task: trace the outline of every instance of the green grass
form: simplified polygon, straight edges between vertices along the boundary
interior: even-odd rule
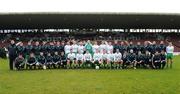
[[[122,70],[91,70],[87,69],[83,70],[65,70],[61,69],[53,70],[39,70],[27,71],[29,70],[21,71],[9,71],[8,66],[8,61],[6,60],[0,59],[0,94],[179,94],[180,92],[180,56],[176,56],[174,59],[175,63],[174,64],[173,69],[156,70],[142,69],[132,70],[134,69]]]

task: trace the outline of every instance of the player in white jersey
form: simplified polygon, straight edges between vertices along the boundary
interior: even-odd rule
[[[107,67],[107,63],[108,55],[106,50],[103,50],[102,56],[102,60],[101,67],[106,68]]]
[[[86,53],[84,55],[84,65],[83,63],[84,67],[91,67],[92,65],[92,61],[91,63],[92,59],[92,55],[88,52],[90,51],[86,51]]]
[[[80,41],[78,47],[78,49],[79,53],[83,54],[85,50],[83,43]]]
[[[107,59],[107,67],[111,69],[114,65],[115,57],[113,53],[113,50],[111,50],[109,54],[108,52]]]
[[[122,59],[122,55],[119,50],[120,49],[116,49],[116,53],[115,51],[114,56],[115,60],[114,58],[115,66],[118,70],[119,68],[122,69],[122,65],[123,63]]]
[[[100,48],[100,47],[97,43],[97,41],[95,41],[93,47],[93,52],[96,53],[97,49],[99,52]]]
[[[76,54],[78,50],[78,45],[77,45],[75,40],[73,40],[73,44],[71,45],[73,53],[75,53]]]
[[[109,55],[110,51],[113,51],[113,46],[111,42],[110,41],[106,47],[107,52]]]
[[[66,56],[70,53],[71,46],[69,41],[68,41],[64,48],[64,49]]]
[[[166,65],[167,69],[170,62],[170,68],[172,68],[173,59],[174,47],[172,44],[172,43],[171,41],[167,47],[166,46],[167,59],[167,67]]]
[[[78,53],[76,55],[76,67],[80,68],[82,65],[84,61],[84,57],[83,52],[82,54],[80,50],[78,50]]]
[[[100,53],[103,53],[104,50],[106,50],[106,46],[107,46],[105,41],[102,41],[100,47],[99,45]]]
[[[67,68],[71,68],[75,65],[74,64],[76,57],[75,52],[74,54],[71,48],[70,51],[70,52],[67,57],[68,58],[67,63]]]
[[[98,52],[100,51],[97,49],[93,56],[93,63],[94,67],[96,66],[100,66],[98,65],[102,64],[102,54]]]

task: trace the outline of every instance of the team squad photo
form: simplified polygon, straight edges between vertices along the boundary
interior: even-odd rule
[[[173,47],[171,42],[169,42],[167,46],[166,44],[165,46],[164,41],[160,41],[160,43],[156,43],[155,41],[149,42],[151,41],[146,41],[142,44],[138,41],[135,45],[133,42],[123,41],[102,41],[99,43],[96,41],[84,40],[80,40],[70,39],[72,40],[62,41],[49,41],[51,42],[43,41],[29,41],[25,46],[22,41],[16,42],[13,40],[10,41],[10,45],[7,48],[9,59],[9,64],[10,70],[22,70],[26,69],[30,70],[41,69],[131,69],[129,68],[137,69],[141,68],[148,69],[157,69],[172,68],[174,47]]]

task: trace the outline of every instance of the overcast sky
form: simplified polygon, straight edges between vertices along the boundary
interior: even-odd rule
[[[0,13],[15,13],[34,12],[108,12],[135,13],[180,13],[180,0],[0,0]]]

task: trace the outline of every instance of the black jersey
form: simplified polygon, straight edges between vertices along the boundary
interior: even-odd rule
[[[133,53],[131,53],[127,55],[127,60],[132,62],[132,61],[136,60],[136,55]]]
[[[32,51],[33,53],[33,46],[31,45],[27,45],[25,48],[26,55],[29,55]]]
[[[64,55],[61,55],[61,60],[66,61],[67,59],[68,58]]]
[[[119,46],[121,45],[115,44],[113,46],[113,52],[115,53],[118,48],[120,51]]]
[[[130,45],[127,46],[127,50],[129,53],[131,49],[134,50],[135,50],[135,45],[130,44]]]
[[[36,62],[36,58],[34,57],[29,57],[27,61],[29,62],[27,63],[31,63],[29,64],[34,63]]]
[[[46,58],[45,57],[40,55],[41,56],[38,56],[37,60],[39,61],[37,62],[44,63],[46,62]]]
[[[24,56],[25,52],[25,47],[23,46],[17,46],[16,48],[17,54],[23,54]]]
[[[120,45],[119,48],[120,53],[122,53],[123,55],[124,51],[126,51],[127,49],[128,48],[124,45]]]
[[[46,59],[47,62],[53,62],[53,57],[51,56],[47,56]]]
[[[144,59],[146,63],[153,61],[152,60],[152,59],[151,55],[144,55]]]
[[[160,57],[161,57],[161,61],[164,60],[165,62],[166,58],[166,55],[165,54],[161,54]]]
[[[53,62],[57,62],[61,60],[61,57],[58,55],[54,55],[53,58]]]
[[[144,55],[142,53],[141,55],[137,55],[136,61],[137,59],[138,63],[140,61],[144,61]]]
[[[41,46],[37,45],[39,46],[34,45],[36,46],[33,46],[33,51],[36,56],[38,56],[40,54]]]
[[[160,61],[161,60],[161,56],[159,55],[154,55],[153,57],[153,61]]]

